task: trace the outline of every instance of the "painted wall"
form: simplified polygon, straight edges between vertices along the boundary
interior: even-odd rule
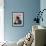
[[[44,9],[46,9],[46,0],[41,0],[40,3],[40,7],[41,11]],[[44,11],[42,17],[43,15],[43,20],[44,18],[43,23],[41,20],[40,25],[46,26],[46,19],[45,21],[46,17],[46,11]]]
[[[40,0],[4,0],[4,32],[5,40],[10,41],[17,41],[21,38],[25,36],[30,30],[31,32],[32,26],[33,23],[34,25],[33,21],[34,17],[38,16],[35,14],[38,10],[39,12],[40,6]],[[12,27],[12,12],[24,12],[24,27]]]
[[[0,0],[0,42],[4,41],[4,2],[3,1],[5,0]]]

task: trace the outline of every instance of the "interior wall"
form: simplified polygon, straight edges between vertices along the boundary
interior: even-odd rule
[[[43,12],[42,18],[43,16],[43,21],[44,22],[40,21],[40,25],[44,26],[45,28],[46,26],[46,10]],[[40,10],[43,11],[41,10],[46,9],[46,4],[46,0],[40,0]],[[46,43],[46,33],[45,35],[45,45]]]
[[[45,26],[46,28],[46,19],[45,21],[46,17],[46,10],[44,10],[42,17],[43,17],[43,21],[44,22],[40,21],[40,25]],[[41,10],[46,9],[46,0],[41,0],[40,3],[40,10],[43,11]]]
[[[32,30],[32,25],[36,23],[33,22],[34,17],[38,16],[36,15],[36,11],[37,13],[40,9],[40,0],[4,0],[4,38],[6,42],[6,40],[9,41],[17,41],[21,38],[25,37],[25,36],[28,32]],[[24,27],[12,27],[12,12],[24,12]]]
[[[4,0],[0,0],[0,42],[3,42],[4,40]]]

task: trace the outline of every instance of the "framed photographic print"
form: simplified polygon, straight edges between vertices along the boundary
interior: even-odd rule
[[[24,12],[12,12],[12,26],[17,27],[23,27],[24,25]]]

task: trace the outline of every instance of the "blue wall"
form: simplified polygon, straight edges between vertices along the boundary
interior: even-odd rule
[[[40,6],[40,0],[4,0],[4,16],[5,14],[4,19],[4,27],[5,25],[4,29],[5,33],[4,31],[5,39],[5,40],[10,41],[17,41],[21,38],[25,36],[29,31],[31,31],[32,26],[34,17],[36,17],[35,11],[36,13],[38,9],[39,12]],[[12,27],[12,12],[24,12],[24,27]]]
[[[46,10],[43,12],[42,18],[43,16],[43,21],[44,22],[40,21],[40,25],[45,26],[46,28]],[[40,10],[43,11],[41,10],[46,9],[46,4],[46,0],[41,0],[40,3]]]

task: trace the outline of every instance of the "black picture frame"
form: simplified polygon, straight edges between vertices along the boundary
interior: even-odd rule
[[[12,12],[12,27],[24,27],[24,12]],[[18,22],[18,20],[19,20],[19,21]]]

